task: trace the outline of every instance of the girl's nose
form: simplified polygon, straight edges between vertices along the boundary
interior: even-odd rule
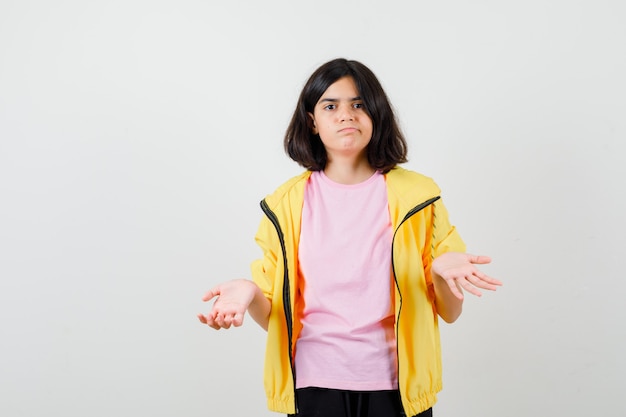
[[[341,111],[339,115],[340,119],[341,122],[348,121],[353,121],[354,119],[354,115],[352,106],[344,106]]]

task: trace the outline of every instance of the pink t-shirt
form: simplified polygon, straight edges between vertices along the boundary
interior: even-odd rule
[[[335,183],[321,172],[313,172],[305,190],[299,251],[300,270],[304,303],[302,322],[303,328],[297,341],[295,363],[297,388],[313,386],[317,387],[363,391],[397,389],[397,368],[394,329],[394,314],[391,299],[392,284],[391,275],[391,251],[392,229],[389,214],[385,178],[379,171],[362,183],[351,185]]]

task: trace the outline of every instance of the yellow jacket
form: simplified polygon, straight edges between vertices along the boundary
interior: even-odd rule
[[[430,267],[434,258],[448,251],[465,252],[465,246],[456,230],[449,222],[447,212],[439,197],[440,190],[432,179],[397,166],[385,175],[392,226],[394,231],[392,245],[392,272],[395,282],[396,339],[397,343],[399,388],[405,413],[410,417],[432,407],[436,401],[436,395],[442,387],[441,351],[437,316],[434,303],[434,291],[430,275]],[[264,384],[270,410],[287,414],[295,414],[295,370],[293,366],[294,347],[301,328],[299,317],[302,305],[298,288],[298,247],[305,185],[311,173],[307,171],[289,180],[260,203],[265,213],[255,239],[263,251],[263,257],[252,264],[252,278],[271,302],[265,358]]]

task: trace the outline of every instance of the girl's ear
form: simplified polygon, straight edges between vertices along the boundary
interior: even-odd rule
[[[313,114],[309,112],[308,114],[309,116],[309,126],[311,129],[313,134],[316,135],[318,134],[318,130],[315,121],[314,116]]]

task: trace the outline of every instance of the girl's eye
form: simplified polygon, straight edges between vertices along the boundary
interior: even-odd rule
[[[354,103],[353,107],[356,109],[360,109],[365,107],[364,106],[363,103]]]
[[[326,110],[334,110],[336,107],[337,106],[333,104],[329,104],[323,108]]]

